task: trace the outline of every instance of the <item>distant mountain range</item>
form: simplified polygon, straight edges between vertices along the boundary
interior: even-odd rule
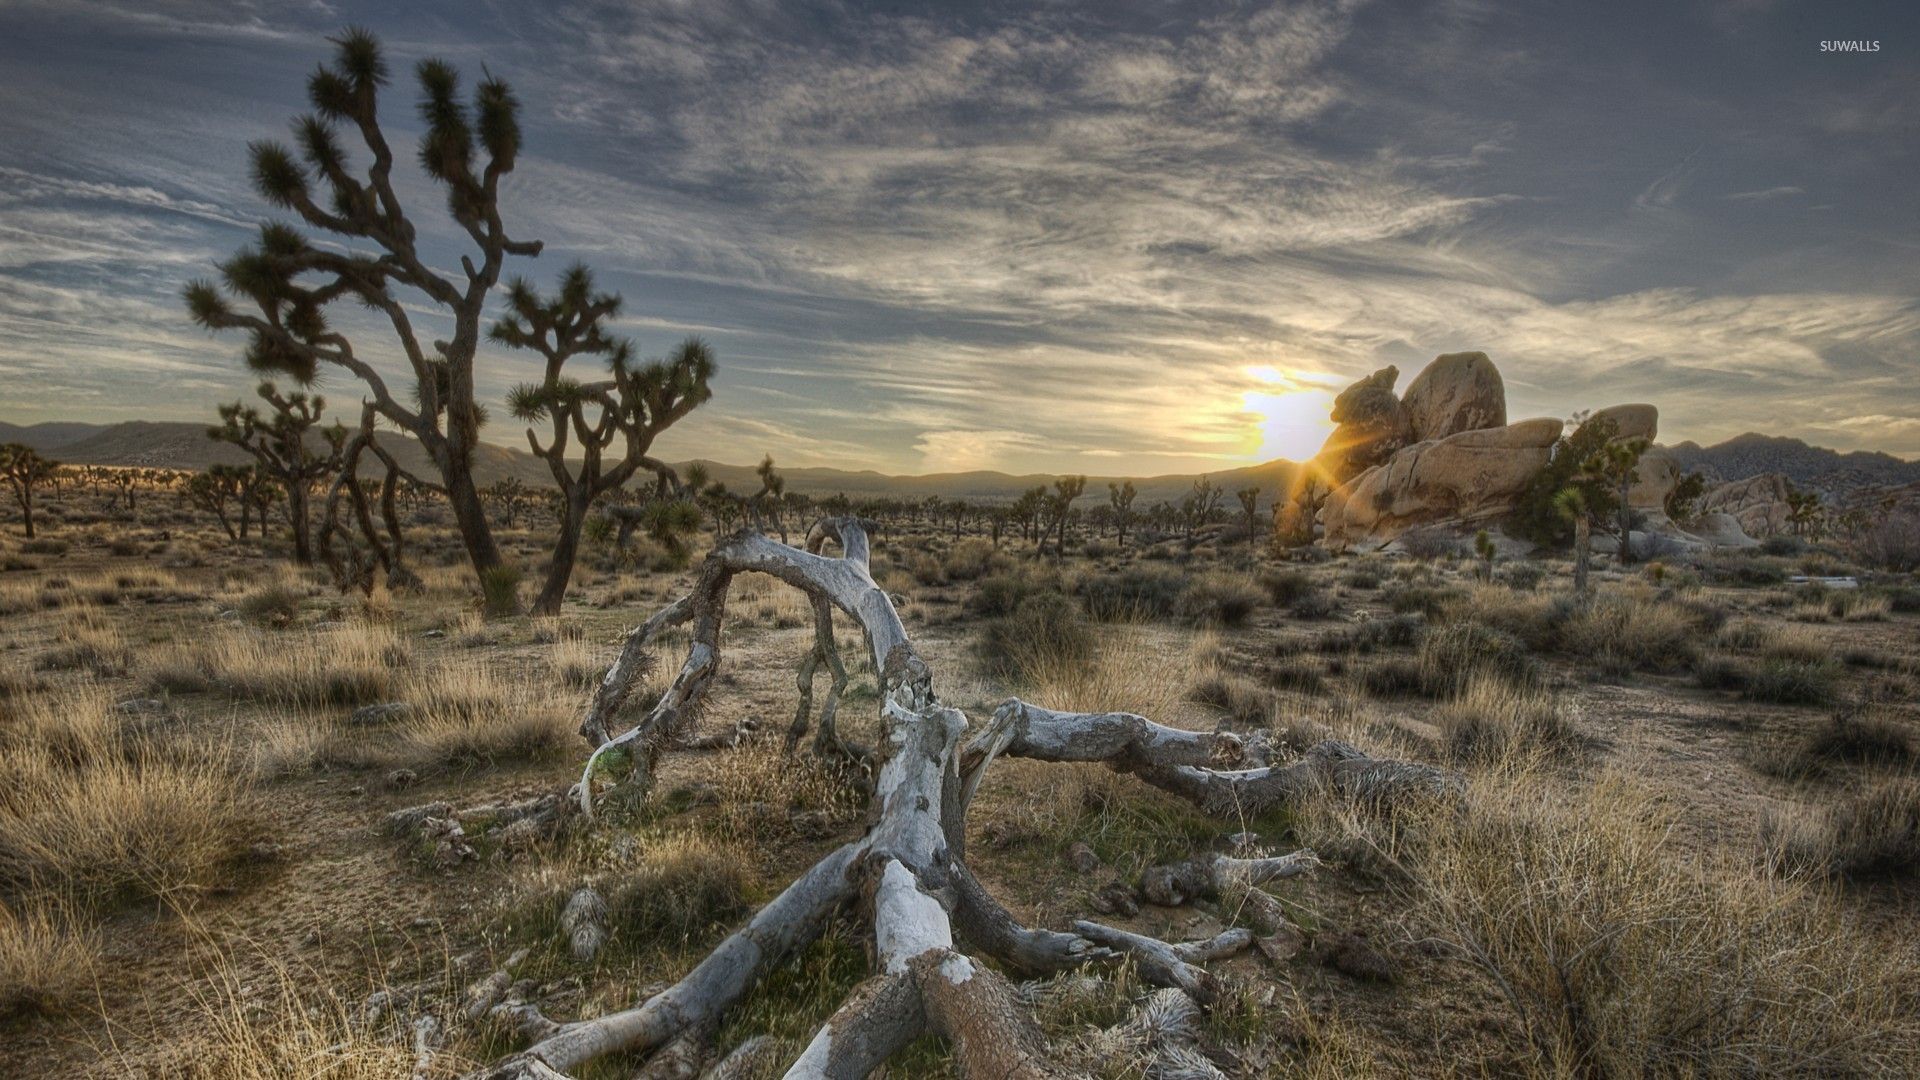
[[[1725,481],[1738,480],[1766,473],[1782,473],[1799,486],[1836,494],[1864,487],[1900,486],[1920,482],[1920,462],[1904,460],[1882,452],[1861,451],[1843,452],[1812,446],[1799,439],[1747,433],[1706,448],[1688,440],[1668,448],[1684,468],[1700,471]]]
[[[20,442],[64,463],[202,470],[212,463],[246,464],[250,459],[239,448],[207,439],[205,423],[131,421],[105,425],[55,421],[27,426],[0,422],[0,443]],[[1058,474],[1015,475],[985,470],[896,477],[869,470],[781,467],[789,489],[818,497],[841,492],[853,498],[962,498],[980,501],[1011,500],[1030,487],[1051,484]],[[551,484],[547,463],[525,451],[484,443],[477,449],[476,477],[483,486],[510,475],[534,486]],[[1206,474],[1227,492],[1222,504],[1233,508],[1233,492],[1252,485],[1261,488],[1264,507],[1291,481],[1296,464],[1283,460]],[[1198,473],[1132,478],[1138,492],[1136,507],[1143,508],[1161,501],[1175,502],[1192,488]],[[384,430],[379,437],[405,468],[431,479],[433,472],[423,449],[410,437]],[[704,461],[712,478],[739,492],[759,489],[753,466]],[[1087,498],[1105,499],[1107,482],[1124,477],[1088,477]]]

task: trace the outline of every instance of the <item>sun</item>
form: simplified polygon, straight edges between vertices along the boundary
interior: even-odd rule
[[[1243,410],[1255,419],[1259,436],[1258,457],[1264,461],[1280,457],[1295,461],[1306,461],[1318,452],[1334,427],[1328,418],[1334,396],[1330,390],[1280,388],[1291,381],[1270,368],[1252,368],[1248,373],[1264,383],[1275,384],[1274,389],[1250,390],[1243,393]]]

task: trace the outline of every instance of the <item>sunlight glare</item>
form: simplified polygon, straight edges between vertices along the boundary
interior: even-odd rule
[[[1330,390],[1296,390],[1282,393],[1251,391],[1243,393],[1244,410],[1256,419],[1260,439],[1258,455],[1263,462],[1278,457],[1301,462],[1311,458],[1321,447],[1334,427],[1328,417],[1334,396]]]

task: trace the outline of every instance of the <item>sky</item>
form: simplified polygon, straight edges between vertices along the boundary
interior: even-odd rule
[[[248,185],[246,144],[285,136],[330,35],[353,23],[379,34],[395,71],[381,114],[396,144],[418,136],[411,65],[427,55],[506,78],[522,100],[526,147],[501,199],[510,233],[548,246],[509,269],[544,284],[577,258],[627,300],[618,328],[647,356],[699,333],[719,356],[713,401],[661,439],[658,454],[914,473],[978,468],[1115,475],[1205,471],[1310,454],[1324,436],[1330,394],[1387,363],[1407,382],[1435,354],[1484,349],[1503,372],[1514,420],[1642,400],[1661,407],[1661,440],[1714,442],[1749,430],[1920,457],[1920,4],[1897,2],[1360,2],[817,3],[764,0],[420,0],[384,5],[345,0],[0,0],[0,420],[201,420],[251,389],[238,338],[199,331],[178,296],[276,213]],[[432,250],[452,266],[460,249],[430,181],[403,169],[401,195]],[[536,369],[529,355],[489,347],[480,358],[479,389],[492,402]],[[360,313],[341,312],[359,353],[396,372],[397,347]],[[320,388],[350,420],[358,386],[334,374]],[[485,437],[518,446],[523,428],[496,407]],[[1878,51],[1821,51],[1823,41],[1877,41]]]

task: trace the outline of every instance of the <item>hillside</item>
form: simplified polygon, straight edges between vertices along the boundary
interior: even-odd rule
[[[0,423],[0,442],[20,441],[65,463],[190,469],[201,469],[213,463],[245,464],[247,456],[235,447],[208,440],[204,423],[131,421],[108,425],[62,422],[23,426]],[[1052,483],[1056,474],[1013,475],[995,471],[974,471],[907,476],[827,468],[781,468],[790,489],[816,497],[842,493],[854,498],[962,498],[981,501],[1011,500],[1027,489]],[[531,486],[551,483],[546,464],[525,451],[482,443],[475,472],[482,486],[511,474]],[[1233,491],[1250,485],[1262,488],[1264,506],[1292,476],[1294,463],[1280,460],[1209,474],[1227,493],[1224,501],[1231,506]],[[1198,474],[1172,474],[1135,480],[1139,508],[1161,501],[1175,502],[1190,489]],[[387,430],[380,437],[407,469],[431,476],[426,455],[414,439]],[[758,489],[753,466],[703,460],[713,479],[737,491]],[[1106,483],[1123,477],[1089,477],[1087,498],[1105,498]]]
[[[1847,452],[1812,446],[1799,439],[1747,433],[1706,448],[1688,440],[1668,448],[1684,468],[1708,472],[1723,480],[1738,480],[1765,473],[1782,473],[1798,485],[1836,493],[1871,486],[1893,486],[1920,482],[1920,462],[1907,461],[1882,452],[1857,451]]]

